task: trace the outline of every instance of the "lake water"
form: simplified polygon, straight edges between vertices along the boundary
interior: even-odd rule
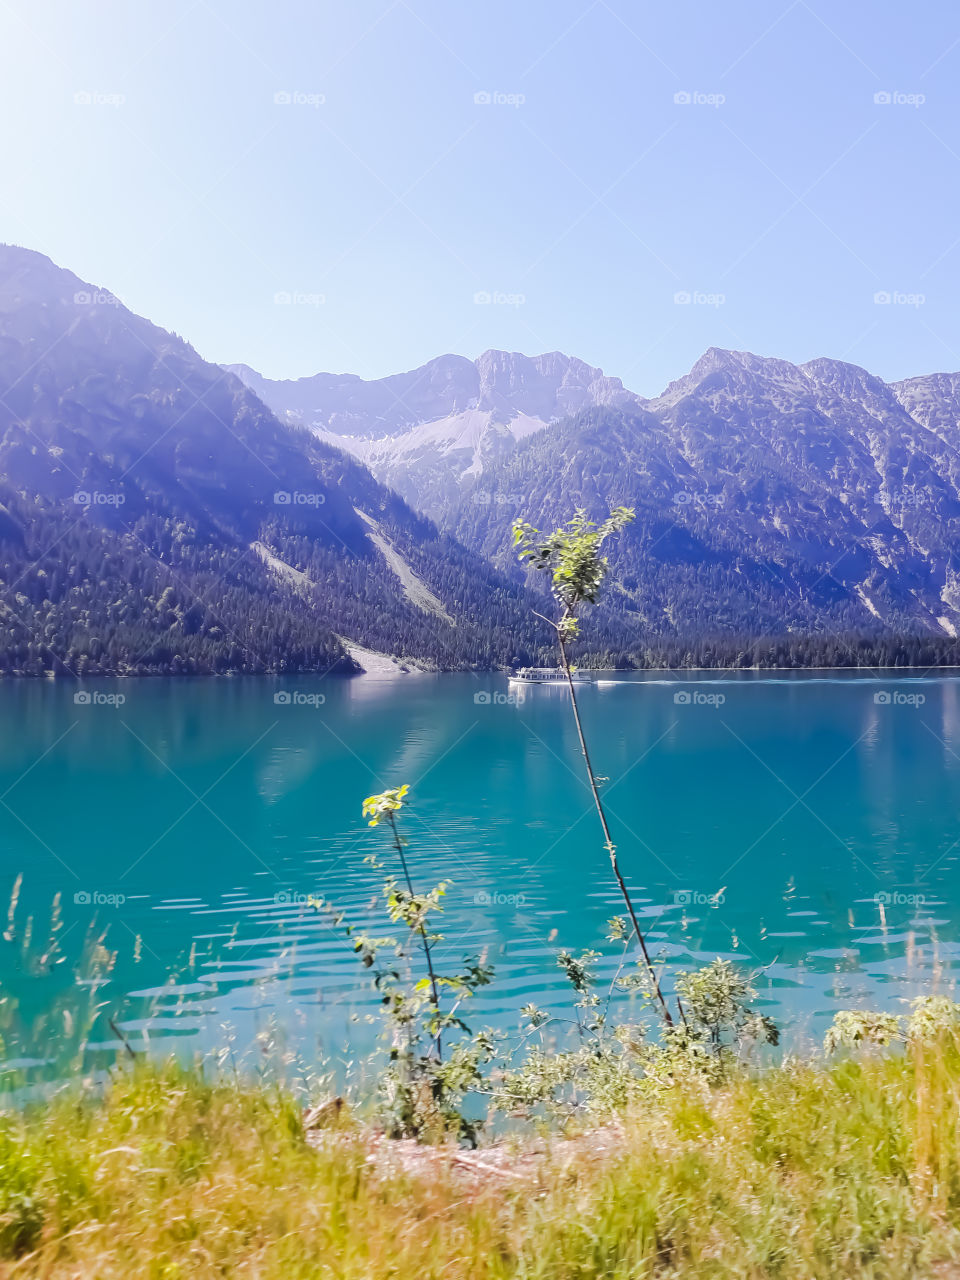
[[[72,968],[93,919],[116,957],[102,998],[154,998],[150,1041],[209,1046],[232,1027],[243,1045],[274,1016],[290,1041],[312,1054],[346,1055],[370,1041],[368,987],[345,940],[304,903],[309,894],[330,900],[356,919],[371,920],[379,884],[363,856],[378,849],[390,863],[385,828],[367,829],[359,810],[367,793],[408,782],[413,803],[403,816],[417,886],[449,878],[439,968],[486,948],[498,979],[475,1003],[472,1021],[512,1026],[527,1000],[549,1006],[568,999],[555,962],[556,947],[598,947],[614,965],[604,922],[621,909],[583,775],[565,689],[536,686],[517,699],[500,676],[103,681],[87,686],[84,704],[73,685],[25,680],[0,685],[0,895],[24,874],[12,941],[0,953],[0,979],[28,1013],[40,1010],[73,982]],[[654,953],[686,967],[722,954],[759,968],[762,998],[795,1045],[820,1034],[835,1010],[860,1003],[896,1010],[920,990],[953,991],[960,920],[960,680],[955,676],[908,679],[882,674],[872,677],[817,675],[665,678],[617,675],[581,691],[582,711],[626,876],[642,909]],[[69,960],[43,977],[24,972],[19,944],[29,914],[42,941],[52,894],[64,894],[60,947]],[[141,1024],[127,1015],[134,1040]]]

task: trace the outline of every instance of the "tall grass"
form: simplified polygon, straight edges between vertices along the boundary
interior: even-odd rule
[[[960,1047],[948,1034],[904,1053],[820,1063],[789,1063],[715,1089],[693,1083],[666,1090],[604,1131],[518,1148],[510,1177],[468,1178],[442,1156],[407,1171],[369,1161],[370,1134],[347,1117],[314,1148],[302,1130],[298,1105],[282,1088],[211,1080],[183,1065],[138,1063],[116,1071],[106,1090],[93,1097],[69,1088],[44,1105],[0,1116],[0,1275],[53,1277],[219,1277],[456,1280],[637,1280],[641,1277],[913,1277],[960,1253]]]

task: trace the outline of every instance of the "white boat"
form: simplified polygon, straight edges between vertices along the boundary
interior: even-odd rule
[[[566,683],[566,677],[561,668],[546,668],[522,667],[508,677],[510,683],[519,685],[542,684],[553,685]],[[571,674],[574,683],[581,684],[593,683],[592,678],[586,673],[574,670]]]

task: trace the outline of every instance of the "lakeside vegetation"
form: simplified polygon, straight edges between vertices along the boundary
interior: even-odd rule
[[[719,1087],[691,1080],[631,1108],[609,1126],[579,1138],[549,1138],[517,1147],[489,1172],[459,1165],[450,1151],[422,1161],[378,1161],[368,1128],[347,1114],[308,1140],[297,1103],[280,1089],[205,1078],[182,1066],[142,1064],[117,1072],[101,1098],[70,1089],[47,1105],[0,1117],[0,1249],[4,1276],[217,1277],[458,1280],[639,1280],[643,1277],[901,1278],[956,1275],[945,1263],[960,1256],[960,1047],[952,1031],[900,1054],[824,1063],[787,1063],[756,1077],[738,1077]]]

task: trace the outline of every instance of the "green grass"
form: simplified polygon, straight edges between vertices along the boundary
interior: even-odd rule
[[[944,1040],[901,1055],[825,1064],[791,1064],[719,1089],[685,1085],[623,1118],[612,1140],[554,1140],[543,1159],[518,1163],[524,1178],[472,1181],[435,1159],[422,1172],[388,1173],[367,1161],[369,1134],[347,1118],[319,1151],[304,1140],[297,1103],[278,1088],[209,1081],[181,1065],[141,1065],[121,1070],[98,1098],[69,1089],[50,1102],[0,1117],[0,1275],[54,1277],[220,1277],[450,1280],[682,1277],[913,1277],[960,1254],[960,1051]]]

